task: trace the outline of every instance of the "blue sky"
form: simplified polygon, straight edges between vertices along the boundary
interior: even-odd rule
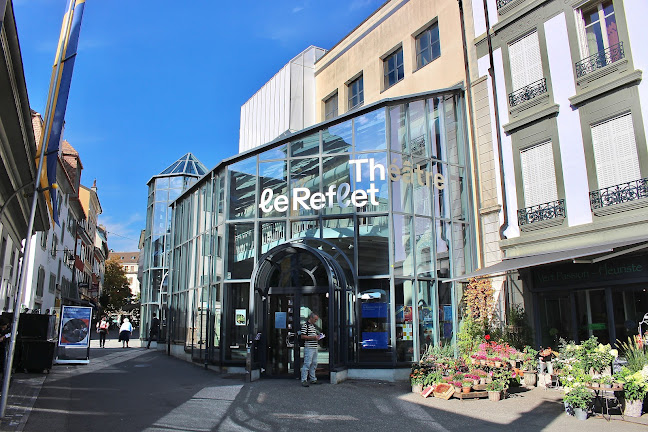
[[[210,169],[222,159],[238,153],[240,106],[292,58],[310,45],[329,49],[381,5],[384,0],[198,0],[182,2],[165,0],[87,0],[67,111],[64,137],[79,151],[83,166],[82,183],[90,187],[95,177],[103,213],[98,220],[109,230],[109,247],[117,251],[136,250],[139,233],[145,225],[147,181],[186,153],[191,151]],[[53,60],[67,0],[13,0],[31,108],[44,113]]]

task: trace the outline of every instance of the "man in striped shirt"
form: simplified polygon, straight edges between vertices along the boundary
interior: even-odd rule
[[[304,360],[301,372],[301,376],[302,386],[307,387],[309,386],[309,376],[311,384],[317,384],[317,379],[315,374],[317,363],[318,342],[323,336],[318,331],[314,324],[318,321],[319,317],[316,313],[312,312],[309,315],[308,320],[302,325],[300,333],[301,337],[304,341]]]

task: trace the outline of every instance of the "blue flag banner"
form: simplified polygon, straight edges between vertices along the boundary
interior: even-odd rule
[[[46,144],[45,165],[46,178],[41,178],[41,186],[45,191],[45,196],[53,222],[59,225],[58,216],[57,190],[53,186],[56,182],[59,149],[74,66],[76,57],[81,25],[85,4],[85,0],[70,0],[68,10],[64,18],[51,79],[42,141]]]

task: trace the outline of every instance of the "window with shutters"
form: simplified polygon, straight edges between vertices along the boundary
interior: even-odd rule
[[[41,265],[38,270],[37,282],[36,289],[36,294],[37,296],[41,296],[43,295],[45,276],[45,271],[44,269]]]
[[[49,281],[48,290],[50,293],[54,293],[56,288],[56,278],[55,274],[51,273],[50,274]]]
[[[632,115],[629,113],[591,126],[592,140],[594,152],[597,180],[599,189],[610,187],[637,180],[641,178],[638,155],[633,126]]]
[[[515,106],[527,100],[532,99],[541,94],[547,92],[546,80],[544,77],[538,35],[537,31],[532,32],[510,44],[508,48],[511,74],[511,84],[513,92],[509,96],[509,103],[511,107]]]
[[[529,207],[554,201],[558,199],[552,143],[549,141],[520,151],[525,206]]]

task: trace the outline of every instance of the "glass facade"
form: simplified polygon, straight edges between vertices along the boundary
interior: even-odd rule
[[[446,280],[472,271],[474,253],[466,147],[463,91],[452,90],[442,93],[430,93],[373,104],[262,147],[255,152],[224,161],[174,203],[170,288],[171,341],[183,345],[193,358],[225,365],[245,365],[246,343],[253,344],[253,360],[270,374],[294,370],[299,357],[283,356],[283,346],[294,347],[294,333],[309,311],[317,312],[329,336],[321,345],[320,362],[331,367],[368,365],[396,367],[418,359],[425,346],[454,340],[457,328],[455,285]]]
[[[152,314],[156,314],[162,320],[160,340],[164,340],[166,336],[167,319],[166,315],[168,272],[168,253],[171,242],[170,238],[172,213],[169,205],[199,178],[207,173],[206,167],[192,155],[188,153],[179,159],[158,175],[153,177],[148,184],[148,196],[147,215],[144,242],[144,253],[141,292],[141,329],[146,329],[141,332],[140,338],[144,339],[148,336],[147,332]]]

